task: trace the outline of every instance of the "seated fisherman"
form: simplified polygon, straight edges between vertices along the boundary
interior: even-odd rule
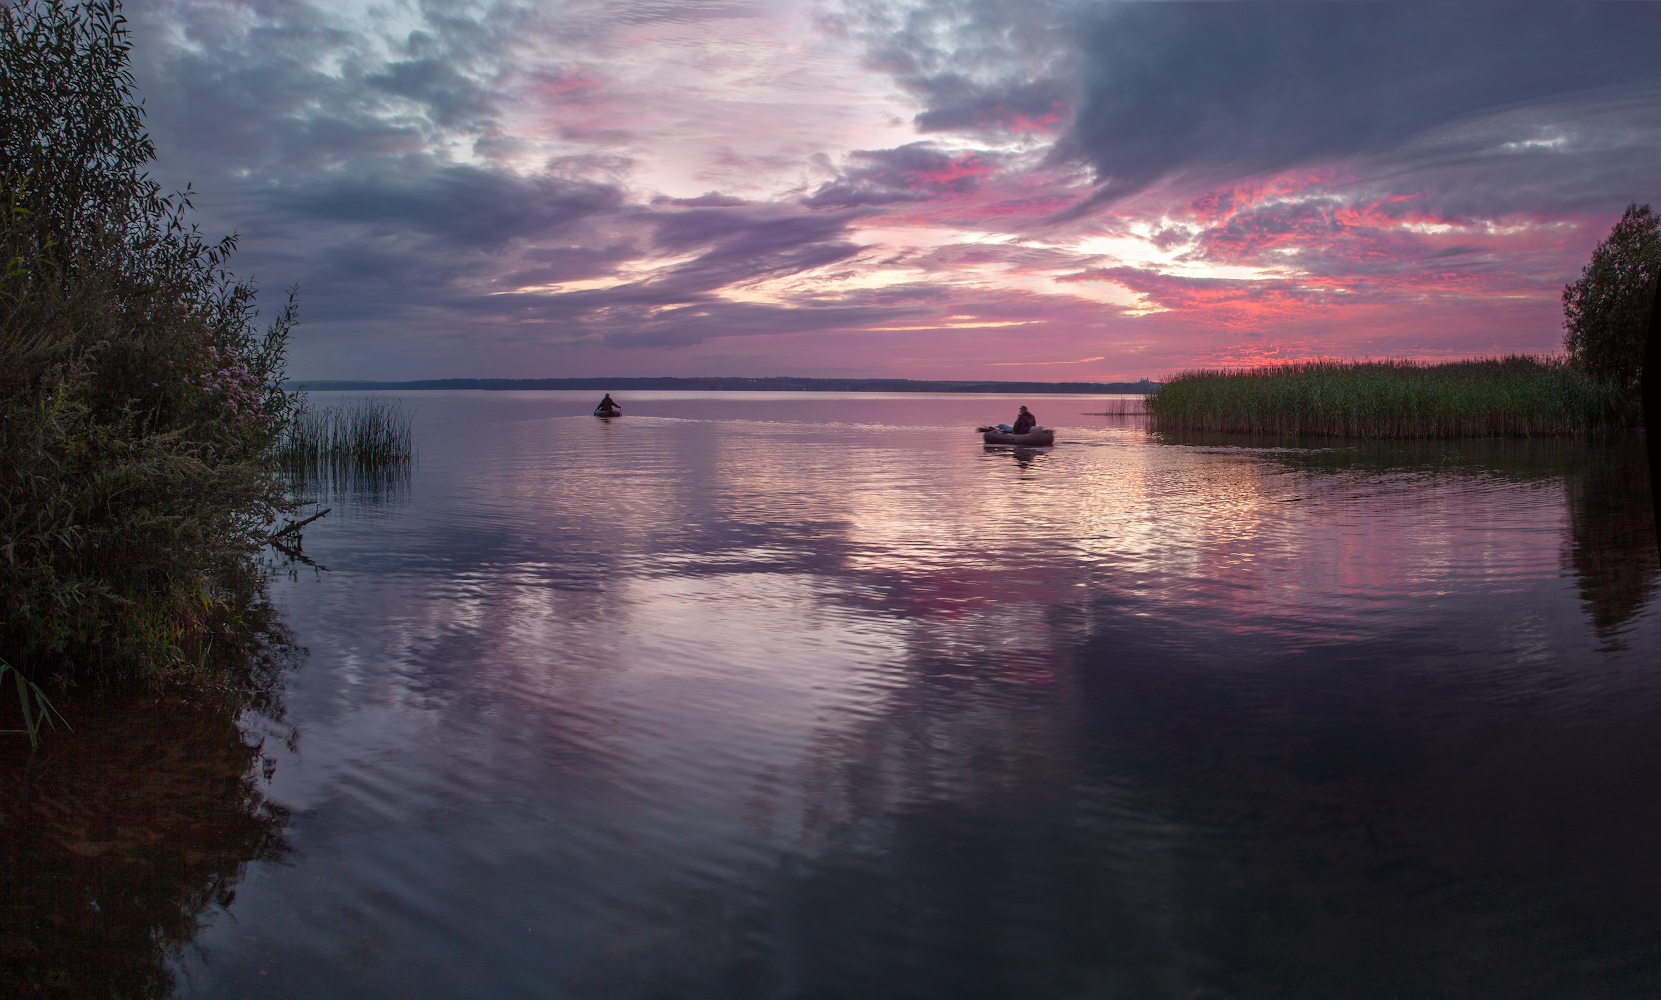
[[[597,408],[600,409],[621,409],[612,399],[607,392]]]
[[[1024,434],[1031,430],[1036,424],[1036,419],[1029,411],[1025,405],[1020,407],[1019,413],[1014,423],[1012,432],[1016,434]]]

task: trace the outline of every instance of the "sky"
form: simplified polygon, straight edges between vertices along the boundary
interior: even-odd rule
[[[158,152],[152,175],[170,190],[188,185],[204,233],[239,235],[235,271],[258,281],[268,311],[298,285],[301,321],[291,343],[289,373],[306,379],[545,378],[600,376],[770,376],[1106,381],[1323,357],[1445,359],[1561,350],[1561,293],[1629,203],[1661,203],[1661,3],[1087,3],[1068,0],[571,0],[567,2],[147,0],[128,4],[136,84]]]

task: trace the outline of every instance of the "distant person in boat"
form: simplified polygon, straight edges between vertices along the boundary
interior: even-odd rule
[[[608,392],[597,406],[597,409],[605,410],[614,409],[621,409],[612,399]]]
[[[1019,413],[1015,420],[1012,430],[1013,434],[1024,434],[1031,430],[1036,424],[1036,419],[1024,404],[1020,408]]]

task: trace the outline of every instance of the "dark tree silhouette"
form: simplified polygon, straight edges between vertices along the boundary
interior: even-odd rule
[[[1624,392],[1637,396],[1644,362],[1654,284],[1661,269],[1661,221],[1647,205],[1630,204],[1607,238],[1598,244],[1580,279],[1566,286],[1563,293],[1565,348],[1574,360],[1593,376],[1615,382]]]
[[[1657,277],[1650,318],[1642,381],[1642,390],[1648,449],[1651,493],[1657,527],[1657,554],[1661,556],[1661,276]]]

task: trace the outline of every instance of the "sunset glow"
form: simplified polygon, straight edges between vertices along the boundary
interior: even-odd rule
[[[1123,4],[1022,6],[599,3],[330,5],[180,0],[133,9],[136,63],[165,183],[193,185],[205,230],[241,233],[239,267],[271,291],[298,283],[303,316],[290,371],[307,378],[770,374],[937,378],[1026,378],[1065,364],[1067,379],[1155,378],[1189,367],[1328,357],[1450,358],[1559,349],[1561,290],[1628,202],[1657,200],[1661,66],[1639,42],[1661,26],[1655,6]],[[1335,59],[1294,39],[1343,32],[1355,48]]]

